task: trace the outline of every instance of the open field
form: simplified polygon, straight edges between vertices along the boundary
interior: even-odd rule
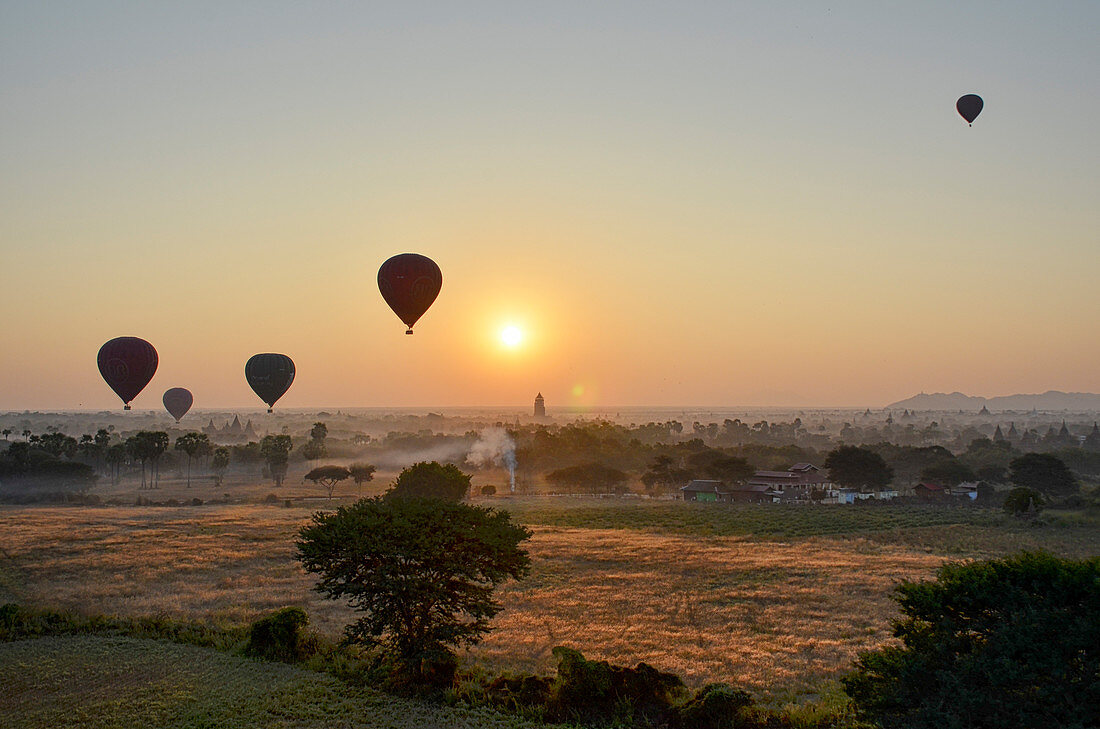
[[[199,647],[133,638],[83,635],[46,637],[0,644],[0,726],[27,729],[43,727],[93,729],[112,727],[256,727],[301,728],[320,727],[416,729],[424,728],[527,727],[541,726],[487,710],[444,707],[390,696],[367,689],[350,686],[325,674],[276,663],[254,661]]]
[[[499,499],[491,503],[511,509],[535,531],[529,547],[534,565],[528,580],[501,589],[504,608],[486,642],[470,651],[469,659],[497,670],[552,670],[550,648],[561,643],[577,647],[590,656],[628,665],[641,660],[682,675],[692,684],[724,680],[767,692],[812,692],[846,668],[858,652],[889,640],[889,620],[896,614],[888,593],[897,580],[927,578],[947,559],[993,556],[1040,546],[1072,557],[1100,553],[1100,530],[1095,519],[1065,517],[1042,527],[1024,527],[985,510],[887,507],[798,507],[696,504],[609,499]],[[240,623],[287,604],[308,609],[315,629],[335,637],[351,615],[346,608],[320,599],[292,556],[295,531],[308,520],[310,510],[251,504],[171,508],[0,507],[0,599],[35,606],[129,615],[157,614]]]

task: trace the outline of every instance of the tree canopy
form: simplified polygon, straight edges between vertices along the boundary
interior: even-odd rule
[[[387,498],[432,498],[459,501],[467,496],[471,483],[471,476],[463,472],[453,464],[443,464],[434,461],[417,463],[403,470],[395,480],[391,488],[386,494]]]
[[[348,468],[337,465],[325,465],[314,468],[304,475],[304,479],[311,481],[324,487],[328,490],[328,497],[331,500],[335,487],[338,483],[351,477],[352,475]]]
[[[1036,490],[1049,498],[1059,498],[1077,493],[1079,486],[1072,473],[1064,463],[1054,455],[1043,453],[1028,453],[1011,461],[1009,479],[1017,486]]]
[[[842,446],[835,449],[828,454],[824,463],[829,472],[830,481],[846,487],[873,490],[883,488],[893,480],[893,471],[879,454],[867,448],[852,446]]]
[[[594,493],[611,493],[623,491],[629,476],[623,471],[598,463],[590,463],[560,469],[550,472],[545,476],[548,481],[559,488],[579,487],[584,490]]]
[[[860,655],[855,671],[842,679],[861,714],[886,726],[929,729],[966,726],[976,729],[1010,727],[1082,728],[1093,725],[1100,712],[1100,620],[1096,619],[1100,598],[1100,557],[1076,562],[1043,553],[1023,553],[1001,560],[948,564],[939,569],[936,581],[901,583],[895,595],[904,617],[895,623],[894,634],[903,644]]]
[[[320,577],[315,589],[330,598],[344,600],[363,616],[345,628],[349,640],[384,647],[415,675],[423,672],[426,665],[453,662],[452,647],[478,642],[501,607],[493,598],[494,587],[508,579],[521,579],[529,570],[530,558],[519,545],[531,535],[525,527],[511,523],[509,513],[438,498],[375,498],[362,500],[331,513],[316,513],[299,534],[296,553],[306,570]]]

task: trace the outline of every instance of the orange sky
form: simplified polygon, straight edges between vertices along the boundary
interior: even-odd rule
[[[638,7],[630,14],[566,3],[552,9],[466,10],[428,4],[399,9],[329,8],[322,12],[273,2],[261,17],[234,9],[6,5],[0,26],[0,310],[4,312],[0,410],[117,406],[94,366],[97,347],[116,335],[142,336],[158,347],[161,369],[134,407],[155,407],[167,387],[189,387],[199,408],[259,405],[243,381],[243,362],[256,351],[285,352],[297,363],[298,377],[281,406],[524,405],[541,389],[550,405],[882,405],[924,390],[990,395],[1048,390],[1100,391],[1099,185],[1100,57],[1090,32],[1100,18],[1096,4],[1066,4],[1057,15],[1028,3],[997,14],[944,2],[890,10],[869,3],[826,12],[811,2],[800,8]],[[442,294],[410,338],[378,295],[374,272],[388,256],[408,250],[433,257],[445,273]],[[954,113],[954,98],[972,90],[986,97],[986,109],[971,129]],[[524,329],[523,345],[503,348],[498,332],[509,321]]]

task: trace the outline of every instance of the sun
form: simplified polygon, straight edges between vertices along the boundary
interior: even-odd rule
[[[519,346],[523,339],[523,332],[519,327],[510,324],[504,327],[500,333],[500,339],[503,345],[510,348],[515,348]]]

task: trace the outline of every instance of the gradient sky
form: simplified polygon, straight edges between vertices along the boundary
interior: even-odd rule
[[[259,406],[242,377],[246,357],[263,350],[287,353],[297,362],[298,379],[280,404],[290,407],[524,405],[541,389],[549,406],[666,405],[882,405],[924,390],[985,394],[1100,389],[1100,2],[684,2],[310,3],[268,2],[1,2],[0,12],[0,410],[119,407],[94,366],[99,345],[117,335],[142,336],[158,347],[161,368],[134,407],[157,408],[165,388],[189,387],[199,407]],[[406,250],[432,256],[445,272],[442,294],[410,338],[378,295],[374,276],[382,260]],[[982,94],[986,108],[971,129],[954,111],[957,96]],[[525,330],[523,347],[502,348],[497,333],[509,321]]]

